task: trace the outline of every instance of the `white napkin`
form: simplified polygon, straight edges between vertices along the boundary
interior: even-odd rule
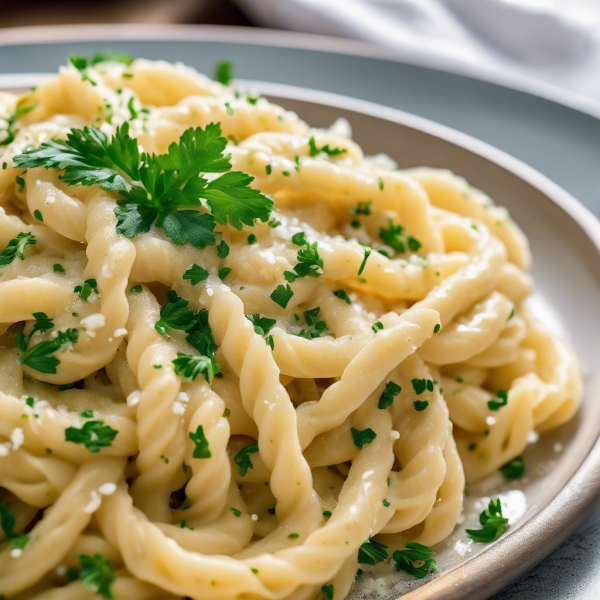
[[[433,67],[447,68],[469,74],[477,74],[507,82],[517,81],[526,87],[528,82],[545,83],[548,90],[560,88],[595,108],[600,107],[600,0],[237,0],[241,7],[260,25],[358,39],[395,50],[400,60],[413,61]]]

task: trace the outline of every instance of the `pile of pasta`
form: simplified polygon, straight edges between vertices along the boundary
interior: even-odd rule
[[[108,597],[127,599],[313,599],[324,593],[343,600],[355,578],[358,548],[372,536],[392,550],[412,541],[431,546],[447,538],[460,516],[465,483],[488,475],[524,451],[532,432],[543,432],[566,422],[578,408],[580,381],[577,361],[567,343],[536,320],[525,304],[532,288],[528,242],[506,211],[452,172],[425,168],[403,171],[365,156],[356,142],[332,130],[318,130],[264,98],[251,98],[180,65],[137,59],[130,65],[102,62],[82,70],[70,64],[25,96],[0,95],[0,114],[12,114],[23,105],[12,140],[0,147],[0,249],[25,231],[37,240],[0,271],[0,502],[15,518],[11,531],[28,536],[28,542],[16,551],[6,527],[0,534],[0,593],[7,598],[80,599],[97,597],[98,592],[68,572],[80,568],[80,555],[103,555],[115,573]],[[172,242],[158,226],[130,239],[116,232],[118,192],[63,182],[60,168],[18,168],[12,158],[51,139],[65,139],[70,130],[93,125],[110,137],[125,120],[142,150],[160,155],[189,128],[219,122],[234,169],[253,176],[251,186],[275,201],[270,218],[240,229],[217,222],[217,241],[225,241],[230,253]],[[160,332],[156,326],[170,289],[196,313],[207,310],[219,376],[181,377],[173,365],[179,353],[195,354],[182,331]],[[59,331],[78,330],[78,340],[58,357],[57,373],[44,373],[20,362],[15,336],[24,326],[32,344],[54,339]],[[90,417],[117,432],[111,442],[95,448],[66,438],[67,428],[81,429]],[[284,277],[298,262],[298,233],[309,247],[316,242],[321,263],[311,276]],[[32,330],[34,312],[53,319],[53,331]],[[195,284],[183,277],[193,264],[202,267],[209,275]],[[293,293],[286,304],[272,299],[279,285]],[[203,431],[206,452],[199,459],[194,436]],[[251,316],[274,320],[267,333]],[[93,279],[97,285],[85,296],[81,286]]]

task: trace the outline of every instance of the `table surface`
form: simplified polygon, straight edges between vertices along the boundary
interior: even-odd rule
[[[531,165],[569,191],[600,217],[600,121],[557,104],[488,83],[396,62],[322,51],[314,48],[262,48],[259,40],[253,45],[225,42],[202,47],[207,42],[199,42],[192,56],[185,41],[138,42],[60,44],[49,47],[19,45],[0,49],[0,73],[54,71],[69,53],[89,54],[101,46],[117,48],[135,55],[185,61],[208,73],[217,59],[235,59],[238,75],[243,78],[292,84],[329,91],[380,103],[425,117],[468,133],[501,149]],[[600,596],[600,508],[553,553],[540,564],[497,595],[492,600],[589,600]]]

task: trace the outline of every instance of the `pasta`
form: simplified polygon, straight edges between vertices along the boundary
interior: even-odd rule
[[[186,67],[140,59],[87,61],[78,57],[26,96],[0,95],[0,113],[7,115],[0,139],[0,265],[0,595],[22,599],[114,598],[219,600],[345,598],[353,582],[366,543],[386,556],[412,542],[431,547],[450,535],[461,513],[464,484],[486,476],[523,452],[533,432],[545,432],[569,420],[577,410],[581,385],[577,360],[566,342],[539,322],[526,305],[532,288],[527,240],[505,210],[451,172],[427,168],[399,171],[367,158],[353,140],[330,131],[312,129],[295,115],[261,98],[237,92]]]

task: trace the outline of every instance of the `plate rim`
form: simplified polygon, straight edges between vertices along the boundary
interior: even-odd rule
[[[132,22],[112,24],[103,23],[29,26],[4,28],[0,40],[0,48],[7,46],[110,41],[142,41],[146,40],[231,43],[321,51],[359,57],[364,57],[400,63],[470,78],[524,93],[556,103],[600,119],[600,104],[584,96],[552,84],[514,73],[505,73],[475,65],[461,64],[445,57],[425,56],[420,53],[407,50],[394,50],[378,46],[369,42],[325,35],[267,28],[219,25],[148,24]]]
[[[396,599],[403,600],[481,600],[488,598],[502,589],[545,558],[588,517],[600,499],[600,435],[580,465],[557,495],[533,517],[463,564]],[[401,110],[339,94],[284,84],[244,80],[238,80],[242,84],[255,87],[263,94],[283,99],[298,100],[347,110],[407,126],[459,146],[495,164],[540,191],[545,198],[578,226],[600,255],[600,222],[595,215],[568,192],[531,166],[486,142],[452,128]],[[33,78],[40,75],[31,73],[21,77],[9,74],[0,74],[0,90],[21,85],[24,77]],[[534,548],[535,552],[528,559],[515,551],[519,547]],[[480,573],[487,573],[488,577],[469,578],[469,572],[474,570]]]

